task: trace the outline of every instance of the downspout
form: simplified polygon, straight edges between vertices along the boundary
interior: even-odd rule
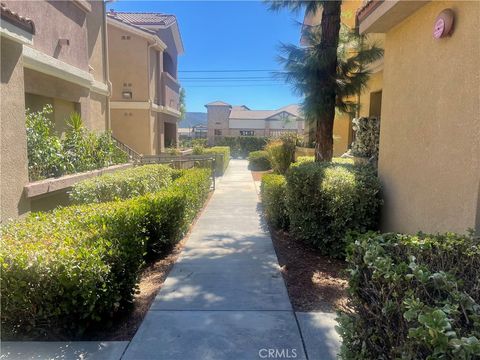
[[[111,125],[110,102],[110,98],[112,94],[112,84],[109,78],[109,59],[108,42],[107,25],[107,21],[106,4],[111,1],[108,0],[103,3],[103,17],[104,21],[103,28],[103,35],[104,39],[103,43],[104,59],[105,64],[104,65],[104,77],[107,84],[108,89],[108,93],[106,101],[106,105],[107,127],[106,131],[111,131]]]

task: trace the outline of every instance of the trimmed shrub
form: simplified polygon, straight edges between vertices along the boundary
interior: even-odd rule
[[[376,228],[379,209],[382,203],[379,195],[380,191],[380,185],[372,167],[349,164],[305,162],[307,163],[294,164],[286,174],[287,183],[286,198],[290,222],[290,231],[295,238],[311,244],[318,248],[322,253],[337,257],[344,256],[346,243],[345,236],[349,231],[365,232]]]
[[[203,204],[210,190],[210,174],[208,169],[192,169],[183,171],[170,187],[157,192],[122,201],[81,205],[62,208],[49,213],[30,214],[25,220],[10,223],[1,229],[2,245],[0,252],[0,266],[2,270],[0,288],[2,293],[1,314],[3,336],[17,338],[19,334],[37,338],[47,335],[79,334],[87,328],[130,306],[135,293],[140,269],[145,259],[153,258],[177,242],[186,231],[191,221]]]
[[[82,181],[74,185],[70,194],[70,199],[77,204],[91,203],[95,203],[125,199],[157,191],[171,184],[173,173],[176,171],[166,165],[161,165],[156,164],[152,165],[145,165],[102,175],[94,178]]]
[[[348,247],[349,279],[352,312],[340,314],[338,330],[343,339],[341,354],[342,359],[480,359],[480,240],[470,235],[446,234],[428,235],[424,234],[412,235],[369,233],[359,237]]]
[[[216,163],[216,167],[215,172],[216,176],[219,176],[223,175],[227,168],[230,160],[230,148],[226,146],[216,146],[214,147],[208,148],[204,148],[202,153],[205,154],[210,154],[215,155]]]
[[[249,165],[249,169],[255,171],[263,171],[270,170],[271,168],[270,160],[269,159],[268,154],[265,150],[262,150],[258,151],[250,152],[250,153],[248,157]]]
[[[344,164],[354,164],[354,160],[351,158],[334,157],[332,160],[333,163]],[[312,156],[300,156],[298,157],[297,158],[296,163],[303,163],[310,162],[310,163],[315,161],[314,157]]]
[[[289,167],[294,162],[296,145],[298,138],[298,134],[286,134],[277,139],[271,140],[264,149],[267,151],[272,168],[276,173],[281,174],[285,174]]]
[[[286,205],[286,181],[284,175],[270,174],[266,174],[262,177],[261,188],[260,187],[262,203],[265,210],[265,214],[267,218],[275,228],[283,229],[287,229],[289,223]]]
[[[267,137],[241,136],[236,137],[228,136],[227,136],[216,139],[215,140],[216,145],[221,146],[226,146],[230,147],[231,156],[235,158],[246,158],[250,152],[256,151],[263,150],[268,141]]]

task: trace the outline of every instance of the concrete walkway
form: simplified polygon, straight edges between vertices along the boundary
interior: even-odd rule
[[[213,360],[292,359],[326,360],[334,359],[339,347],[339,338],[334,329],[335,323],[334,314],[316,312],[312,313],[293,313],[268,230],[262,224],[257,193],[246,161],[232,160],[226,174],[222,178],[207,207],[195,226],[180,257],[131,342],[5,342],[0,344],[0,359],[19,360],[31,359],[134,360]]]
[[[219,184],[210,202],[195,226],[185,248],[124,355],[123,360],[159,359],[198,360],[284,358],[307,359],[306,348],[310,359],[330,359],[338,347],[333,328],[331,316],[323,317],[321,313],[300,315],[298,321],[292,309],[269,234],[261,220],[258,199],[253,180],[245,160],[232,160],[226,173]],[[298,324],[304,324],[313,346],[305,346]],[[316,338],[315,328],[326,336]]]

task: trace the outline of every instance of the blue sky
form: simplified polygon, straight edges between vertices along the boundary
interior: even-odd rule
[[[282,70],[276,59],[280,42],[298,44],[300,33],[300,23],[304,14],[293,14],[287,11],[277,12],[270,12],[262,2],[256,1],[117,1],[108,5],[109,9],[113,8],[117,11],[159,12],[175,14],[178,20],[186,53],[179,58],[179,75],[182,85],[186,91],[187,111],[206,111],[204,105],[210,101],[221,100],[235,105],[244,104],[253,109],[273,109],[302,100],[292,91],[291,87],[280,80],[264,79],[270,76],[270,72],[237,72],[203,73],[182,71],[215,70]],[[207,79],[197,80],[186,80],[193,77]],[[236,79],[211,79],[227,77]]]

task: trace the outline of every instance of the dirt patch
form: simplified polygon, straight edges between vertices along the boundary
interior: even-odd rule
[[[263,175],[267,174],[272,173],[272,170],[267,170],[269,171],[251,171],[252,175],[254,181],[261,181]]]
[[[301,242],[291,238],[288,233],[282,231],[278,231],[270,227],[272,239],[291,302],[295,311],[334,311],[340,309],[347,310],[347,285],[348,287],[347,277],[344,271],[346,267],[346,262],[321,255],[317,250]]]
[[[187,241],[196,222],[207,205],[213,193],[210,194],[204,206],[190,226],[189,230],[182,240],[174,246],[170,252],[160,259],[149,265],[144,269],[140,277],[139,287],[138,292],[135,296],[133,309],[128,313],[117,316],[100,328],[92,329],[83,335],[81,340],[116,341],[128,341],[132,339],[144,318],[158,292],[161,288],[170,271],[177,260]]]

